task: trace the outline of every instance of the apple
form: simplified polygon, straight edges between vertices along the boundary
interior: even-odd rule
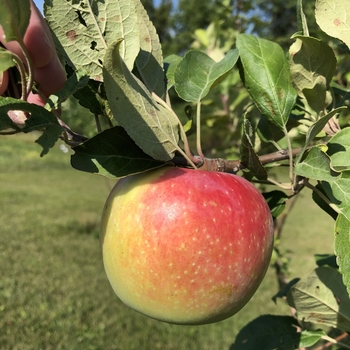
[[[259,286],[266,272],[271,256],[273,245],[273,222],[268,206],[260,192],[249,182],[241,177],[230,174],[166,166],[158,169],[120,179],[111,192],[106,202],[102,215],[101,236],[102,251],[105,270],[110,283],[118,297],[127,305],[143,314],[155,319],[176,324],[205,324],[220,321],[234,315],[248,302]]]

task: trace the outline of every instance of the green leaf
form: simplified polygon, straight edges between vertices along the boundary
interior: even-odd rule
[[[22,42],[23,37],[25,33],[29,23],[31,13],[30,8],[30,0],[0,0],[0,22],[3,29],[6,42],[13,41]]]
[[[280,289],[272,298],[272,299],[276,304],[278,298],[285,300],[292,286],[297,283],[300,279],[301,278],[295,278],[291,280],[286,284],[284,286],[283,284],[282,289]]]
[[[318,192],[314,191],[312,193],[312,198],[317,205],[328,214],[335,220],[337,219],[338,213],[326,202],[325,202],[324,198],[319,195]],[[323,184],[318,183],[315,187],[320,192],[327,198],[328,198],[326,193],[322,185]]]
[[[136,59],[136,64],[142,75],[141,79],[144,83],[146,82],[148,88],[159,96],[164,96],[166,84],[165,79],[165,74],[163,68],[163,59],[161,45],[155,28],[152,22],[150,21],[147,13],[140,1],[136,1],[136,9],[138,17],[140,36],[140,51]]]
[[[326,266],[338,269],[339,265],[338,267],[336,260],[336,256],[333,254],[315,254],[314,256],[317,266]]]
[[[41,157],[48,153],[50,148],[52,148],[58,139],[62,134],[64,130],[57,120],[57,119],[51,112],[40,106],[12,98],[6,98],[0,97],[0,125],[2,129],[4,126],[11,127],[12,123],[7,115],[8,112],[14,110],[21,110],[30,113],[30,118],[26,119],[25,127],[21,130],[26,133],[36,130],[42,131],[42,135],[35,141],[41,145],[43,149],[40,155]],[[6,117],[8,121],[6,123]]]
[[[178,65],[181,61],[183,58],[177,55],[173,54],[169,56],[168,56],[164,59],[164,63],[166,71],[167,88],[168,90],[172,88],[174,86],[175,82],[174,74]]]
[[[323,112],[328,105],[332,102],[332,98],[329,91],[327,91],[327,87],[326,82],[324,77],[319,76],[315,80],[315,85],[311,89],[305,88],[302,91],[302,92],[307,101],[309,105],[318,115]]]
[[[273,191],[262,193],[265,199],[269,206],[272,215],[275,220],[279,215],[281,215],[284,210],[286,205],[286,201],[289,199],[288,195],[284,192],[277,190],[273,190]]]
[[[89,81],[89,77],[84,70],[78,70],[66,80],[63,88],[54,94],[50,96],[46,106],[44,106],[48,109],[55,110],[59,109],[62,103],[68,99],[68,98],[79,90],[85,87]]]
[[[189,51],[179,63],[174,73],[175,81],[175,89],[180,98],[188,102],[198,102],[204,98],[209,92],[211,88],[213,88],[223,81],[236,63],[239,56],[237,49],[228,51],[225,57],[220,62],[216,62],[203,52],[195,50]]]
[[[111,178],[117,178],[144,171],[164,165],[164,163],[153,159],[142,151],[129,136],[122,127],[117,126],[104,131],[78,146],[73,148],[75,153],[71,157],[71,164],[75,169],[91,173],[99,174]]]
[[[262,115],[260,116],[257,128],[257,133],[261,139],[265,142],[275,141],[276,142],[285,137],[285,135],[283,131],[273,123],[266,117],[266,116]],[[299,123],[292,115],[288,120],[286,125],[286,129],[289,131],[293,128],[298,126],[300,124]]]
[[[276,124],[279,128],[284,129],[289,116],[295,104],[297,94],[292,85],[288,62],[282,49],[279,45],[270,41],[246,34],[240,34],[237,38],[237,47],[239,51],[242,66],[241,75],[244,84],[260,111],[271,121]]]
[[[74,97],[78,100],[80,105],[88,109],[95,115],[103,115],[103,102],[101,101],[100,92],[102,83],[94,80],[90,79],[88,83],[85,86],[74,93]]]
[[[311,108],[318,113],[323,110],[329,102],[326,96],[326,92],[332,79],[336,66],[336,60],[334,52],[329,46],[318,39],[299,35],[292,36],[297,40],[291,45],[289,51],[291,59],[290,67],[293,83],[300,95],[306,98]]]
[[[14,124],[12,120],[8,117],[8,112],[12,110],[16,110],[16,108],[11,108],[11,106],[21,100],[10,98],[0,97],[0,130],[13,129],[17,129],[19,130],[18,126]]]
[[[265,169],[261,163],[254,149],[254,133],[251,125],[248,119],[244,118],[243,127],[243,134],[240,151],[241,155],[240,161],[243,165],[249,169],[253,176],[260,180],[267,180],[267,173]]]
[[[108,46],[118,39],[123,38],[124,40],[119,47],[121,56],[130,70],[133,68],[136,57],[140,50],[140,37],[137,14],[134,1],[126,0],[115,0],[101,1],[93,0],[89,1],[61,0],[46,0],[44,7],[45,16],[54,34],[55,43],[61,54],[69,65],[75,69],[83,68],[87,71],[91,78],[98,81],[102,81],[102,69],[103,59]]]
[[[312,124],[308,130],[306,135],[306,139],[303,147],[301,151],[295,161],[295,165],[299,163],[303,156],[305,151],[309,145],[314,139],[323,129],[331,118],[342,111],[342,110],[347,108],[343,106],[333,110],[318,120],[313,124]]]
[[[0,72],[3,72],[16,65],[13,53],[1,47],[0,48]]]
[[[299,344],[301,335],[298,331],[298,324],[294,317],[287,316],[263,315],[255,319],[242,328],[238,334],[234,343],[230,348],[230,350],[273,350],[277,349],[282,350],[293,350],[299,348]]]
[[[318,267],[308,276],[302,279],[292,287],[288,295],[287,300],[290,306],[296,309],[298,319],[307,322],[338,328],[344,331],[350,331],[350,300],[345,287],[342,281],[342,276],[338,270],[328,267]]]
[[[339,267],[340,272],[342,273],[343,281],[347,289],[348,294],[350,295],[350,220],[343,215],[339,215],[335,225],[335,253],[337,257],[337,263]]]
[[[185,132],[186,132],[187,135],[193,134],[195,131],[195,126],[193,120],[194,119],[191,119],[189,120],[185,123],[183,127]]]
[[[291,69],[293,80],[293,82],[299,91],[301,91],[305,88],[313,89],[315,80],[320,76],[324,77],[328,86],[332,80],[336,65],[336,60],[334,52],[330,47],[319,39],[307,36],[295,35],[292,38],[297,40],[290,47],[289,51],[291,58]]]
[[[337,171],[350,170],[350,128],[344,128],[336,134],[331,138],[327,145],[328,149],[327,153],[331,159],[331,167]]]
[[[301,340],[299,346],[301,348],[314,346],[323,336],[326,336],[326,333],[322,330],[308,330],[306,329],[301,332]]]
[[[155,159],[165,161],[170,160],[175,156],[175,151],[179,149],[178,143],[179,139],[179,129],[177,117],[168,109],[163,105],[155,101],[150,93],[147,89],[127,68],[119,54],[119,48],[120,42],[116,42],[108,48],[104,61],[105,63],[103,73],[107,97],[113,114],[118,123],[123,127],[139,147],[146,153]]]
[[[315,12],[316,22],[324,32],[331,36],[339,39],[342,41],[350,48],[350,5],[349,1],[339,0],[316,0],[316,7]]]
[[[331,201],[333,203],[338,207],[340,213],[342,213],[350,221],[350,171],[345,171],[340,174],[335,181],[329,182],[322,182],[322,185],[328,197]]]
[[[56,143],[58,139],[62,134],[64,130],[61,126],[56,124],[49,120],[47,120],[46,123],[41,123],[45,126],[45,130],[42,134],[35,142],[39,144],[43,149],[40,155],[42,157],[48,153],[50,148],[52,148]],[[33,129],[37,130],[37,126],[35,125],[34,124]],[[23,132],[29,132],[24,129]],[[34,118],[37,119],[39,118]]]
[[[312,125],[307,132],[305,144],[308,145],[313,141],[316,136],[321,132],[331,118],[339,113],[347,107],[343,106],[333,110],[321,118]]]
[[[318,147],[313,147],[308,151],[304,160],[295,166],[295,173],[302,176],[312,179],[323,181],[335,181],[340,174],[333,171],[330,166],[330,158]]]
[[[349,106],[350,104],[350,90],[340,85],[333,81],[332,81],[330,85],[334,94],[338,99],[339,101],[339,105],[344,105]]]

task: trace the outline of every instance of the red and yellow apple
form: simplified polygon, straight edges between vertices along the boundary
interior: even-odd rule
[[[118,181],[106,202],[102,216],[101,239],[104,265],[107,276],[115,292],[124,303],[143,314],[162,321],[178,324],[205,324],[219,321],[229,317],[236,313],[248,302],[259,286],[266,272],[271,256],[273,245],[273,222],[268,206],[260,192],[248,181],[236,175],[172,167],[164,167],[128,177]]]

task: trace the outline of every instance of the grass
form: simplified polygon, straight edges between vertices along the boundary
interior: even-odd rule
[[[120,349],[124,350],[143,349],[192,349],[229,349],[239,331],[245,324],[261,314],[288,314],[288,308],[282,301],[275,305],[270,299],[278,289],[273,270],[269,270],[260,288],[253,298],[237,315],[220,323],[197,327],[170,325],[150,319],[130,309],[121,303],[113,292],[104,274],[98,237],[99,217],[105,200],[113,184],[111,180],[70,169],[69,154],[64,154],[57,145],[48,155],[41,159],[39,146],[33,143],[33,135],[0,137],[0,276],[0,348],[4,350],[55,349],[101,349],[105,350]],[[306,274],[314,267],[312,253],[332,253],[332,221],[313,204],[309,194],[302,196],[287,221],[281,248],[291,258],[290,267],[292,272]]]

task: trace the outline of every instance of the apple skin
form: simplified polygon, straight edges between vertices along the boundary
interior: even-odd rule
[[[221,321],[237,313],[252,297],[264,277],[270,261],[273,245],[273,222],[268,206],[260,192],[248,181],[238,176],[225,173],[212,172],[165,166],[158,169],[127,177],[118,181],[107,199],[102,216],[101,239],[104,266],[108,279],[118,297],[127,305],[141,313],[157,320],[178,324],[198,325]]]

